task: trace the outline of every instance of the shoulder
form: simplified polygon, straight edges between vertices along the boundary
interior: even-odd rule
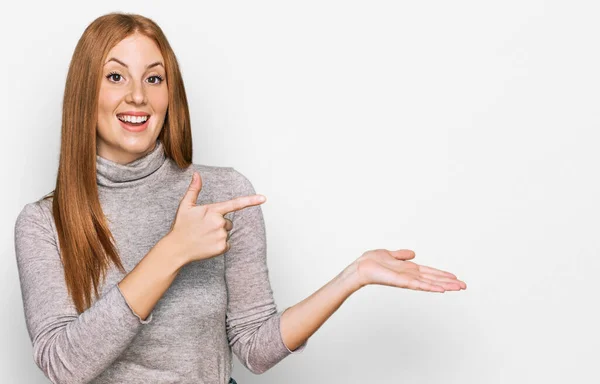
[[[51,233],[54,226],[52,218],[52,198],[44,199],[43,198],[39,200],[25,204],[20,211],[15,222],[15,235],[32,232],[32,231],[37,232]]]
[[[39,206],[39,202],[33,202],[27,203],[21,208],[20,212],[17,217],[16,222],[16,227],[21,227],[24,223],[32,221],[37,221],[42,217]]]
[[[228,195],[222,197],[231,198],[244,195],[254,194],[255,192],[252,184],[248,178],[233,167],[217,166],[202,164],[193,164],[189,171],[190,181],[192,172],[196,171],[201,175],[203,186],[203,190],[206,188],[214,192],[219,191],[223,194]]]

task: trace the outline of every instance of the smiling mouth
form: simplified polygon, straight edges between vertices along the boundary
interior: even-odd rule
[[[122,122],[128,125],[136,127],[144,124],[150,119],[150,115],[140,116],[121,115],[117,115],[117,119]]]

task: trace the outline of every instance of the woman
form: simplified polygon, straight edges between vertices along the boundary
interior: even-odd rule
[[[466,285],[450,273],[414,264],[412,250],[391,251],[380,249],[366,252],[312,296],[279,313],[273,299],[266,263],[266,235],[261,207],[265,197],[256,194],[249,180],[233,168],[193,164],[190,119],[184,86],[174,53],[160,28],[151,20],[138,15],[113,13],[100,17],[90,24],[78,42],[70,65],[64,94],[60,160],[56,184],[51,195],[24,206],[15,223],[15,246],[28,332],[32,342],[35,362],[50,380],[57,383],[119,383],[136,381],[159,383],[232,383],[232,351],[253,373],[262,373],[292,353],[302,351],[308,339],[352,293],[369,283],[436,292],[465,289]]]

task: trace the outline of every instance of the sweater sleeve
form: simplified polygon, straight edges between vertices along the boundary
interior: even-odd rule
[[[136,315],[128,305],[117,285],[105,289],[102,297],[95,301],[91,307],[79,315],[68,294],[58,245],[51,223],[52,218],[46,215],[39,202],[26,204],[17,218],[14,230],[15,250],[27,329],[32,343],[34,361],[48,378],[54,383],[85,383],[90,381],[101,373],[123,352],[143,326],[152,320],[152,313],[145,321]]]
[[[258,205],[235,211],[232,219],[233,227],[230,233],[230,249],[225,255],[225,268],[228,296],[227,319],[227,334],[232,350],[243,364],[252,372],[258,374],[265,372],[291,353],[299,353],[305,348],[306,342],[294,351],[290,351],[283,342],[280,330],[280,321],[283,311],[277,312],[269,279],[266,256],[266,231],[261,206]],[[235,197],[252,195],[256,192],[249,180],[238,171],[233,170]]]

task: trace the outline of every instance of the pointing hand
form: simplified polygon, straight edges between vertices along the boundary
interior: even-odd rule
[[[265,202],[266,198],[261,195],[242,196],[231,200],[203,205],[195,205],[202,187],[202,180],[198,173],[194,172],[191,184],[182,199],[179,206],[169,234],[174,239],[179,251],[188,262],[206,259],[225,253],[231,248],[228,240],[228,235],[233,226],[232,222],[224,217],[225,214],[243,209],[247,207],[259,205]]]

